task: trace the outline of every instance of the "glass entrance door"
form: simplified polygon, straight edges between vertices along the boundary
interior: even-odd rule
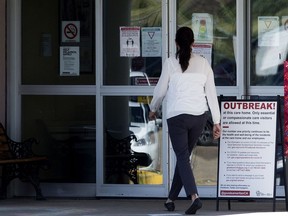
[[[103,120],[102,137],[104,144],[99,154],[103,156],[103,165],[98,166],[99,174],[97,178],[101,179],[101,184],[97,185],[98,194],[104,195],[133,196],[139,193],[143,196],[158,196],[163,197],[167,195],[173,174],[175,163],[174,151],[170,148],[165,118],[165,101],[163,109],[163,115],[159,114],[158,122],[151,122],[147,119],[149,98],[152,94],[153,87],[157,82],[160,74],[163,61],[166,57],[174,55],[176,50],[174,40],[177,27],[188,26],[194,30],[196,36],[195,51],[208,58],[215,72],[215,80],[219,94],[232,95],[243,95],[243,81],[238,71],[243,71],[242,64],[237,65],[235,61],[244,61],[239,57],[243,50],[236,42],[244,39],[241,34],[237,35],[238,27],[236,23],[236,13],[240,14],[243,9],[243,5],[238,4],[233,0],[224,3],[212,1],[207,4],[197,0],[193,1],[184,0],[174,1],[167,1],[170,9],[168,14],[166,1],[120,1],[112,0],[103,2],[104,9],[103,13],[103,40],[99,39],[99,43],[103,43],[103,59],[99,58],[103,64],[103,82],[100,83],[102,106],[100,107]],[[209,119],[191,159],[202,195],[210,197],[215,196],[217,178],[217,143],[211,137],[212,123]],[[128,161],[127,149],[111,150],[112,146],[126,146],[126,142],[131,143],[131,149],[135,152],[144,153],[145,162],[134,165],[138,168],[135,173],[130,173],[117,166]],[[152,37],[157,35],[159,27],[162,32],[162,38]],[[157,53],[158,44],[162,44],[162,54]],[[124,140],[134,134],[137,140]],[[147,155],[151,157],[152,164],[147,163]],[[148,42],[154,45],[154,50],[148,47]],[[165,37],[166,31],[169,36],[169,40]],[[140,161],[139,157],[134,160]],[[169,22],[169,32],[167,31]]]
[[[181,0],[173,1],[169,1],[175,10],[176,17],[172,13],[172,25],[170,33],[170,55],[174,55],[176,50],[174,41],[176,29],[185,25],[193,29],[195,40],[192,51],[203,56],[210,62],[214,75],[218,95],[222,94],[226,96],[229,95],[238,96],[243,94],[243,81],[240,75],[243,71],[241,67],[237,63],[243,61],[240,56],[241,50],[238,45],[242,38],[238,31],[241,26],[237,26],[237,17],[239,18],[243,5],[239,4],[234,0],[221,1],[207,0],[204,2],[200,0]],[[212,133],[213,123],[210,117],[206,124],[205,128],[196,145],[191,156],[191,164],[195,177],[196,183],[198,187],[200,196],[205,197],[216,197],[217,174],[218,154],[218,141],[213,140]],[[173,171],[176,161],[173,153],[171,153],[170,164]],[[186,197],[184,191],[182,191],[181,196]],[[172,180],[173,172],[172,170],[170,178]]]
[[[94,46],[95,34],[95,0],[62,0],[40,1],[36,0],[18,1],[11,0],[7,2],[9,11],[9,33],[14,36],[9,37],[10,51],[10,76],[9,91],[11,96],[9,114],[9,121],[13,129],[18,128],[12,135],[15,139],[25,139],[29,137],[34,137],[39,141],[39,145],[33,146],[35,153],[48,156],[49,161],[48,170],[41,170],[40,177],[44,196],[55,196],[92,197],[96,195],[96,113],[96,97],[95,86],[96,82],[95,63],[95,50]],[[29,190],[21,191],[17,190],[15,195],[29,195]]]
[[[288,12],[287,1],[282,0],[277,2],[277,4],[271,0],[265,1],[265,3],[258,0],[252,1],[248,1],[249,15],[250,13],[249,22],[251,27],[249,36],[248,37],[249,44],[248,55],[251,63],[249,66],[249,78],[248,91],[250,95],[259,95],[261,99],[277,98],[277,95],[284,96],[284,75],[286,76],[284,72],[284,62],[288,60]],[[276,142],[277,146],[277,156],[276,183],[277,189],[276,196],[284,197],[285,195],[284,189],[285,181],[283,170],[283,155],[282,148],[283,143],[281,142],[280,127],[277,131],[277,138]],[[286,111],[284,107],[285,100],[281,98],[281,118],[284,119],[284,114]]]
[[[165,131],[166,126],[162,119],[162,113],[158,112],[158,118],[154,121],[148,120],[149,106],[154,87],[158,81],[161,73],[163,59],[167,58],[167,45],[168,41],[166,20],[167,8],[165,1],[157,0],[126,0],[122,1],[114,0],[104,0],[103,5],[103,13],[101,25],[103,25],[103,33],[98,40],[103,49],[103,56],[99,56],[99,62],[103,62],[103,78],[100,82],[101,99],[99,117],[101,124],[100,128],[104,145],[96,151],[104,158],[97,166],[97,178],[100,182],[97,186],[97,194],[101,196],[144,196],[161,197],[166,195],[168,190],[167,169],[167,147],[168,135]]]
[[[182,26],[188,26],[193,29],[195,36],[195,44],[193,48],[195,52],[199,53],[209,60],[213,69],[218,93],[225,96],[234,96],[240,99],[248,95],[253,95],[259,98],[274,98],[278,95],[283,96],[283,69],[284,61],[287,60],[287,12],[286,1],[279,1],[275,7],[273,0],[264,2],[260,1],[231,0],[219,1],[208,0],[204,2],[199,0],[179,0],[175,1],[171,0],[170,3],[171,8],[175,8],[171,14],[172,26],[169,32],[171,40],[169,42],[171,54],[175,53],[175,47],[173,43],[176,28]],[[205,144],[199,140],[192,156],[191,165],[194,170],[196,179],[201,196],[210,197],[216,197],[217,155],[218,148],[217,144],[210,139],[206,139]],[[281,151],[278,150],[277,181],[277,196],[283,196],[283,167],[281,161]],[[209,124],[207,124],[204,132],[202,138],[209,138]],[[174,157],[172,155],[171,164],[173,164]],[[278,149],[281,149],[281,142]]]
[[[47,155],[50,161],[49,169],[40,173],[43,194],[47,196],[67,196],[80,197],[109,196],[150,196],[161,197],[166,195],[168,190],[168,154],[167,145],[168,141],[165,122],[162,122],[162,113],[160,112],[156,121],[149,121],[147,117],[149,109],[148,104],[161,72],[162,60],[167,57],[168,38],[167,29],[167,4],[161,0],[126,1],[78,0],[26,1],[12,0],[8,2],[10,35],[9,42],[11,49],[9,64],[11,68],[9,90],[11,96],[9,114],[12,129],[20,128],[12,132],[12,138],[21,139],[33,136],[41,142],[35,149],[36,153]],[[17,195],[28,195],[29,191],[17,191]]]

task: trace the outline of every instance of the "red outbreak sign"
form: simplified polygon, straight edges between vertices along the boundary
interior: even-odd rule
[[[269,102],[225,102],[223,105],[224,109],[233,109],[231,110],[238,109],[245,109],[262,110],[276,110],[275,103]]]
[[[288,155],[288,61],[285,61],[284,64],[284,136],[285,152],[284,154],[287,159]]]
[[[222,129],[219,148],[218,179],[218,197],[239,197],[272,198],[274,193],[275,168],[276,134],[277,106],[277,101],[246,101],[241,100],[237,101],[221,101],[221,125]]]

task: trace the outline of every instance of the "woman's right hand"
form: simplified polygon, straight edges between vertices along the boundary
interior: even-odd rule
[[[213,127],[213,137],[214,139],[218,139],[220,137],[221,133],[221,129],[220,124],[214,124]]]

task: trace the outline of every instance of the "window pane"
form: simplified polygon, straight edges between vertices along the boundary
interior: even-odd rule
[[[49,161],[49,170],[41,170],[40,176],[42,182],[84,183],[95,183],[96,179],[96,133],[95,126],[96,122],[95,117],[95,96],[27,96],[22,96],[22,135],[23,139],[34,137],[39,141],[39,145],[34,146],[34,151],[38,154],[47,156]]]
[[[148,120],[149,107],[147,102],[150,98],[139,96],[140,97],[118,96],[106,96],[104,99],[104,126],[105,130],[104,151],[104,174],[104,183],[109,184],[163,184],[162,163],[162,150],[161,146],[162,140],[162,117],[160,111],[157,119],[153,121]]]
[[[236,69],[235,52],[236,24],[236,1],[234,0],[219,1],[211,0],[177,0],[177,27],[185,26],[192,27],[195,35],[195,47],[192,49],[196,52],[204,53],[203,55],[210,61],[214,72],[216,86],[236,86]],[[208,46],[203,46],[204,43]]]
[[[276,5],[274,0],[270,0],[262,1],[260,0],[251,1],[251,66],[250,85],[257,86],[257,85],[264,86],[279,86],[283,85],[283,63],[288,57],[288,7],[287,0],[278,0]]]
[[[95,74],[94,37],[94,18],[94,0],[52,0],[48,1],[30,0],[26,0],[22,2],[22,15],[21,19],[22,29],[22,84],[31,85],[91,85],[95,84]],[[68,56],[60,53],[62,49],[71,54],[76,49],[76,54]],[[62,70],[60,65],[63,65]]]
[[[105,5],[103,13],[104,13],[104,64],[104,73],[103,81],[105,85],[155,85],[160,75],[162,66],[162,23],[161,0],[106,0],[102,3]],[[142,73],[142,76],[149,77],[150,82],[148,84],[146,79],[142,82],[130,84],[130,77],[139,72]],[[140,29],[136,36],[135,35],[130,38],[126,35],[132,34],[130,30],[122,30],[123,34],[120,35],[120,27],[140,27]],[[140,53],[133,56],[129,56],[133,46]],[[124,52],[128,56],[122,56]],[[149,27],[158,27],[153,29]],[[149,42],[153,44],[154,49]]]

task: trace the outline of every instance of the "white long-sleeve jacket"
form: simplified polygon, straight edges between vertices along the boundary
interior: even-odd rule
[[[164,62],[161,75],[153,93],[153,98],[150,104],[150,110],[153,112],[157,111],[166,95],[167,100],[167,119],[182,114],[200,115],[208,111],[208,106],[209,106],[212,116],[213,123],[216,124],[220,123],[220,113],[213,73],[212,69],[206,59],[196,54],[191,54],[189,65],[185,72],[182,72],[179,62],[175,57],[170,57]]]

